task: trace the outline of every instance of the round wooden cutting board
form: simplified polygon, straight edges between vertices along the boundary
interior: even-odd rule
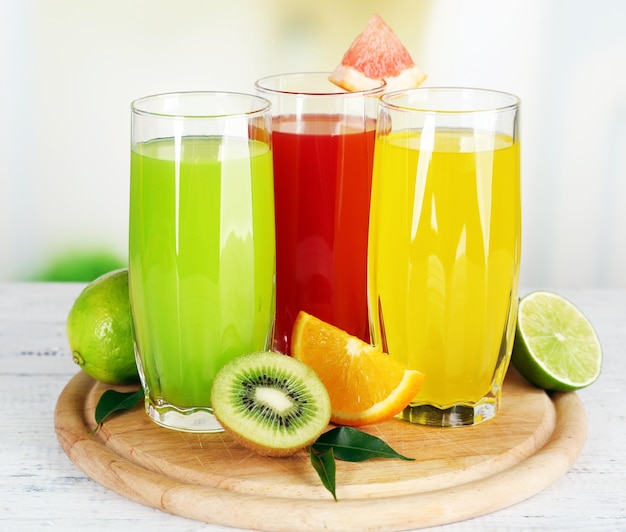
[[[183,433],[162,428],[150,420],[141,407],[110,417],[94,435],[88,434],[95,428],[94,409],[100,396],[108,387],[80,372],[67,384],[56,404],[55,429],[61,446],[73,462],[91,478],[127,498],[165,511],[205,522],[263,531],[323,530],[362,531],[403,530],[450,523],[495,511],[534,495],[561,477],[577,459],[586,439],[586,419],[583,406],[575,392],[549,395],[525,382],[512,368],[505,383],[501,410],[494,419],[474,427],[447,429],[417,426],[396,419],[362,428],[388,442],[396,451],[416,461],[377,459],[359,463],[336,462],[337,503],[322,485],[310,462],[306,450],[288,458],[269,458],[256,455],[234,443],[226,433],[206,434]]]

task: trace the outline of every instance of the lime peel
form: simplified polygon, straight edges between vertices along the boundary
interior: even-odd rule
[[[86,373],[96,380],[111,384],[139,383],[139,377],[134,350],[129,299],[128,268],[110,271],[99,277],[87,285],[74,301],[66,320],[66,330],[68,343],[72,354],[72,360]]]

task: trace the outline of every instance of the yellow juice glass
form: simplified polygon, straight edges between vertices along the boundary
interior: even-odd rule
[[[521,242],[519,99],[514,95],[490,90],[455,88],[422,88],[388,93],[380,102],[376,136],[368,251],[368,303],[373,344],[427,376],[419,393],[399,417],[413,423],[438,426],[473,425],[494,417],[499,407],[502,383],[509,364],[516,323]]]

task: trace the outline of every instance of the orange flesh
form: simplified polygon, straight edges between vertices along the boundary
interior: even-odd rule
[[[295,323],[292,338],[292,353],[295,358],[308,365],[317,373],[327,389],[331,400],[331,421],[335,423],[356,426],[384,420],[398,414],[415,396],[419,390],[425,376],[420,372],[408,369],[403,365],[368,344],[353,336],[304,312],[300,312]]]

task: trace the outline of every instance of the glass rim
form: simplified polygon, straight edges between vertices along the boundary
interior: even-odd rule
[[[385,81],[381,80],[380,84],[372,88],[355,91],[349,91],[335,84],[328,79],[331,73],[327,71],[305,71],[301,72],[290,72],[271,75],[260,78],[254,82],[255,88],[262,92],[293,96],[322,97],[340,96],[345,97],[359,97],[373,95],[378,95],[384,92],[386,85]],[[270,87],[264,84],[270,81],[281,79],[288,79],[303,78],[307,76],[314,77],[320,77],[324,76],[329,82],[329,88],[336,87],[336,90],[307,91],[293,90],[288,90]]]
[[[131,101],[131,110],[133,114],[163,118],[178,119],[216,119],[230,117],[248,117],[269,112],[271,108],[271,102],[267,99],[261,96],[242,92],[222,91],[194,90],[192,91],[177,91],[151,94],[135,99]],[[245,100],[258,102],[258,106],[249,109],[236,112],[194,113],[178,113],[150,110],[142,106],[146,103],[173,97],[197,97],[199,96],[209,96],[217,98],[221,97],[226,98],[235,97]]]
[[[520,107],[522,98],[510,92],[494,89],[472,87],[456,86],[437,86],[435,87],[418,87],[391,91],[382,95],[380,101],[381,106],[396,111],[414,112],[428,114],[428,113],[447,114],[467,114],[501,112],[510,111]],[[498,96],[508,100],[508,102],[501,105],[488,105],[465,108],[454,106],[433,106],[398,104],[393,101],[403,96],[414,94],[424,94],[428,92],[437,93],[443,93],[447,92],[455,94],[467,93]]]

